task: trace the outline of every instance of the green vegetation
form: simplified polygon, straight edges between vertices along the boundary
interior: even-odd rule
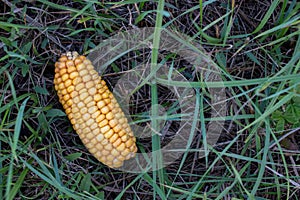
[[[161,0],[88,1],[79,0],[69,1],[48,1],[44,0],[28,1],[12,1],[2,0],[0,10],[0,199],[190,199],[299,199],[300,177],[300,90],[300,4],[297,0],[249,1],[222,0],[194,1]],[[110,86],[114,85],[122,73],[126,73],[141,63],[151,63],[151,78],[155,76],[156,64],[168,65],[171,70],[178,69],[191,83],[161,79],[139,86],[131,101],[129,110],[134,122],[146,126],[151,126],[153,135],[149,138],[138,138],[139,152],[151,152],[156,149],[159,153],[153,153],[153,162],[149,162],[149,166],[155,168],[162,164],[161,148],[169,142],[180,127],[175,121],[185,117],[173,100],[172,92],[160,86],[167,84],[180,87],[191,87],[195,93],[196,102],[193,115],[192,127],[196,130],[190,138],[183,154],[176,161],[159,170],[130,173],[108,168],[91,156],[75,133],[58,100],[53,86],[54,64],[61,53],[70,50],[86,54],[111,36],[128,30],[155,26],[154,37],[149,49],[127,52],[111,60],[103,76]],[[201,76],[184,58],[156,48],[160,42],[161,27],[190,36],[182,43],[201,52],[203,51],[196,44],[200,44],[218,67],[222,81],[204,83]],[[226,87],[226,102],[222,102],[226,106],[225,126],[217,143],[212,146],[206,140],[206,127],[211,120],[218,120],[210,115],[212,98],[207,87],[214,88]],[[163,104],[170,114],[167,119],[170,126],[157,134],[160,130],[158,107],[153,106],[157,103]],[[201,144],[205,147],[206,157],[199,158]]]

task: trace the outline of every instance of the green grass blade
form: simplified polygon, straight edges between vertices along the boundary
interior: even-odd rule
[[[162,183],[164,183],[164,175],[162,167],[163,163],[163,159],[160,144],[160,137],[157,133],[161,130],[158,130],[158,122],[156,118],[158,115],[158,98],[156,81],[155,79],[151,81],[151,103],[152,105],[151,110],[151,114],[152,144],[152,153],[153,161],[152,165],[154,170],[152,176],[153,179],[152,186],[155,187],[157,186],[156,179],[158,174],[158,180]],[[164,7],[164,0],[159,0],[158,5],[155,26],[153,44],[152,52],[151,57],[151,72],[157,66],[158,54],[159,53],[160,39],[163,15]],[[166,198],[163,192],[158,192],[159,196],[164,200]],[[156,194],[157,190],[153,190],[153,199],[156,199]],[[164,190],[163,185],[160,185],[162,191]],[[156,78],[156,74],[154,77]]]
[[[260,23],[257,27],[253,32],[253,34],[254,34],[260,31],[265,25],[273,13],[277,6],[280,1],[281,0],[274,0],[271,4],[271,5],[264,17],[261,21]]]
[[[11,200],[12,195],[11,193],[12,179],[14,172],[14,161],[17,160],[18,160],[17,151],[16,151],[18,147],[19,138],[22,122],[25,108],[26,104],[29,99],[29,97],[23,101],[23,102],[18,113],[14,130],[13,138],[11,146],[11,157],[10,162],[9,169],[6,186],[6,191],[5,196],[7,200]]]

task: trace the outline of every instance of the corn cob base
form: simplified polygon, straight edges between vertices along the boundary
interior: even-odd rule
[[[85,56],[81,56],[76,52],[69,52],[63,54],[55,64],[55,73],[54,84],[60,101],[69,119],[80,138],[91,154],[101,162],[112,168],[117,168],[122,166],[124,161],[134,157],[137,150],[136,144],[136,140],[124,114],[113,95],[109,90],[104,80],[100,77],[90,61]]]

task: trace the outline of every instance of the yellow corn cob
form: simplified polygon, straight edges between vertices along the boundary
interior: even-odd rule
[[[90,61],[85,56],[81,56],[76,52],[69,52],[63,54],[55,64],[55,73],[54,84],[60,101],[68,117],[73,125],[73,127],[88,150],[92,154],[101,162],[112,168],[117,168],[122,166],[124,161],[134,157],[137,150],[135,138],[124,114],[113,95],[109,90],[104,80],[100,77]]]

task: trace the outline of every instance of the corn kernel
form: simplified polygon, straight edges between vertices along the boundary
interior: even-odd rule
[[[116,149],[112,149],[111,154],[112,155],[115,157],[119,156],[120,154]]]
[[[76,91],[79,91],[85,87],[86,86],[82,83],[80,83],[75,86]],[[74,80],[76,80],[75,78]]]
[[[95,106],[95,102],[94,101],[90,101],[92,102],[89,102],[86,106],[89,108],[93,106]]]
[[[91,118],[90,118],[86,121],[86,125],[90,127],[92,126],[92,123],[93,125],[95,121]]]
[[[72,85],[67,88],[67,92],[70,93],[74,91],[75,87]]]
[[[76,58],[74,61],[75,65],[77,65],[83,62],[82,61],[80,58]]]
[[[74,66],[74,64],[72,60],[67,60],[66,63],[67,68]]]
[[[104,135],[102,134],[98,134],[96,137],[96,139],[100,142],[104,139]],[[96,133],[97,134],[100,130],[97,130]],[[93,132],[94,134],[94,131]]]
[[[79,71],[79,75],[82,77],[88,74],[88,71],[86,69],[82,69],[84,70]]]
[[[124,143],[121,143],[116,149],[121,152],[122,151],[124,150],[126,146],[125,145]]]
[[[68,74],[64,74],[63,76],[62,74],[62,81],[65,81],[69,79],[69,75]]]
[[[69,67],[67,68],[67,72],[70,74],[75,71],[76,71],[76,67],[74,65],[73,67]]]
[[[66,68],[62,68],[61,66],[61,70],[59,72],[60,75],[62,76],[67,73],[67,69]]]
[[[93,139],[94,137],[95,136],[91,133],[89,133],[85,136],[89,139]]]
[[[100,102],[100,101],[102,98],[103,97],[99,94],[95,94],[94,99],[94,101],[99,102]],[[101,107],[97,106],[100,108],[102,108],[104,105]]]
[[[106,114],[110,111],[109,110],[108,106],[103,106],[105,107],[101,108],[101,112],[104,114]]]
[[[81,101],[80,100],[79,96],[75,96],[77,97],[73,97],[73,102],[77,104]]]
[[[132,146],[133,142],[130,138],[129,140],[127,140],[126,144],[125,142],[126,146],[127,147],[128,147]]]
[[[109,155],[110,153],[110,151],[104,150],[102,151],[102,155],[106,156]],[[106,159],[106,158],[105,156],[105,161]]]
[[[92,79],[90,75],[85,75],[87,76],[83,76],[82,80],[85,82],[87,82],[91,80]]]
[[[103,149],[103,145],[100,143],[98,143],[97,142],[96,147],[98,150],[102,150]]]
[[[110,139],[114,134],[114,132],[111,128],[109,131],[104,134],[105,138]]]
[[[109,124],[111,128],[114,128],[118,123],[119,122],[115,119],[113,119],[109,121]]]
[[[87,104],[91,102],[92,100],[93,102],[93,98],[90,96],[88,96],[84,101],[85,104]]]
[[[77,70],[79,71],[84,70],[86,66],[82,63],[79,63],[81,64],[76,65]]]
[[[115,166],[117,167],[115,168],[120,167],[123,165],[123,164],[124,163],[116,159],[114,159],[113,164]]]
[[[109,151],[112,151],[113,147],[111,144],[111,143],[108,142],[107,146],[106,144],[104,148]]]
[[[71,91],[73,92],[69,92],[72,99],[73,97],[73,99],[76,98],[78,96],[78,92],[76,91]],[[77,101],[77,103],[78,103],[78,102]]]
[[[91,154],[94,154],[99,150],[95,147],[90,149],[89,150]]]
[[[126,133],[124,129],[122,130],[117,134],[121,137],[123,137]]]
[[[93,88],[95,83],[93,82],[95,81],[90,81],[85,83],[87,89],[88,88]]]
[[[84,108],[80,109],[80,112],[82,115],[86,113],[87,112],[87,108],[86,107],[82,107]]]
[[[95,95],[96,93],[97,92],[95,88],[93,87],[94,88],[90,88],[88,91],[89,95]]]
[[[64,83],[60,83],[58,86],[59,91],[60,90],[63,90],[65,87]]]
[[[80,100],[82,100],[82,101],[86,99],[89,95],[87,92],[83,92],[85,93],[80,94]]]
[[[70,99],[70,95],[68,94],[67,94],[63,96],[64,101],[66,101]]]
[[[121,138],[122,142],[126,142],[129,138],[128,135],[123,135]]]
[[[104,101],[99,101],[97,104],[98,108],[100,109],[104,107],[106,105]]]
[[[122,126],[119,124],[117,124],[113,129],[116,133],[120,132],[122,130]]]
[[[103,99],[109,98],[109,96],[108,92],[106,92],[102,94]]]
[[[118,134],[114,134],[110,137],[109,141],[112,143],[113,143],[119,138]],[[121,140],[122,140],[122,139],[121,138]]]
[[[106,114],[106,119],[109,120],[113,119],[114,116],[112,112],[110,112]]]
[[[90,118],[90,114],[88,113],[84,113],[86,114],[82,115],[82,119],[85,121],[88,121]]]
[[[77,107],[80,109],[86,106],[85,105],[83,102],[79,102],[77,105]]]
[[[98,111],[95,112],[91,115],[94,120],[96,117],[96,122],[99,122],[97,121],[97,117],[99,117],[100,113],[100,111],[96,110]]]
[[[75,77],[72,81],[72,84],[75,85],[76,85],[82,82],[82,78],[78,76],[79,77]]]
[[[118,138],[113,144],[114,148],[115,147],[119,146],[122,142],[120,138]]]
[[[113,161],[114,160],[114,156],[112,155],[108,155],[107,158],[108,161]]]
[[[71,106],[73,105],[72,99],[69,99],[66,103],[66,105]]]
[[[79,76],[79,73],[76,71],[75,71],[70,74],[70,78],[73,79]]]
[[[104,134],[108,131],[110,130],[110,126],[107,125],[101,128],[100,129],[102,134]]]
[[[96,106],[93,106],[88,108],[88,113],[92,114],[96,112],[98,109]],[[107,119],[107,116],[106,117]]]
[[[102,114],[100,115],[96,118],[96,122],[98,123],[105,119],[105,115]]]
[[[99,127],[103,127],[107,125],[108,124],[108,120],[106,119],[103,120],[99,123]],[[112,130],[112,129],[111,128],[111,130]]]
[[[91,123],[90,128],[92,131],[96,129],[98,126],[98,124],[93,122],[95,121],[91,119],[90,118]],[[88,122],[87,121],[87,123],[88,123]]]
[[[102,140],[101,144],[105,146],[104,147],[109,143],[107,139],[103,139],[105,140]]]

